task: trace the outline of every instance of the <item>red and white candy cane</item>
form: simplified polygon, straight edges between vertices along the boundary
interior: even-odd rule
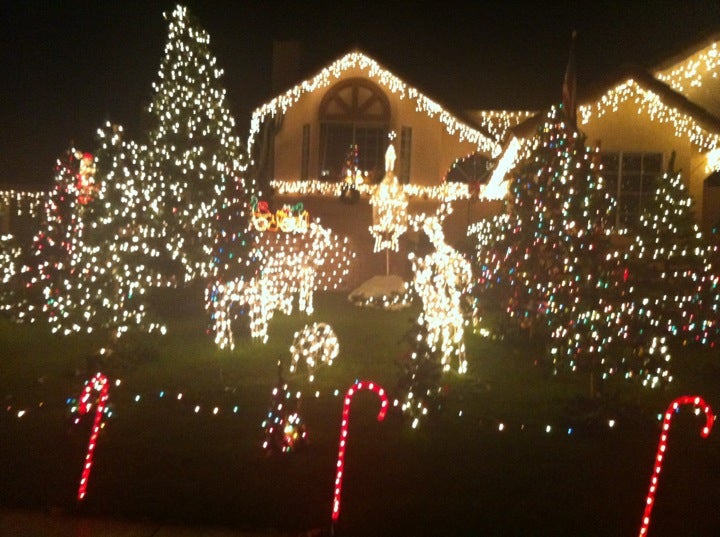
[[[338,519],[340,510],[340,498],[342,481],[344,470],[344,459],[348,433],[350,405],[353,395],[358,391],[365,389],[375,392],[381,399],[381,408],[377,417],[378,421],[382,421],[386,414],[389,402],[384,389],[375,383],[364,381],[359,381],[349,388],[344,400],[337,464],[337,470],[334,488],[334,494],[332,508],[332,521],[333,523]]]
[[[715,418],[711,408],[700,396],[681,396],[672,401],[665,413],[662,428],[660,439],[655,460],[655,464],[646,501],[644,513],[642,519],[639,535],[641,537],[646,537],[650,521],[650,516],[654,503],[658,485],[658,481],[666,451],[671,418],[681,405],[693,405],[701,409],[705,414],[706,421],[705,425],[701,431],[701,437],[707,438],[712,428]]]
[[[107,404],[109,388],[107,377],[101,373],[97,373],[86,385],[81,393],[78,411],[79,415],[84,415],[88,413],[92,407],[92,403],[90,399],[93,389],[100,393],[97,403],[94,420],[78,491],[78,500],[83,500],[86,494],[88,481],[92,465],[94,452],[102,422],[103,415]]]

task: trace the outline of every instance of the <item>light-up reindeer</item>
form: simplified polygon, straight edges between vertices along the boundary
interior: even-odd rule
[[[215,342],[221,348],[234,348],[232,325],[234,306],[243,304],[247,307],[251,336],[260,339],[264,344],[268,339],[268,325],[274,314],[278,310],[288,315],[292,313],[294,297],[298,295],[298,310],[310,316],[314,310],[313,299],[316,288],[327,289],[337,287],[347,274],[350,262],[354,256],[348,247],[347,240],[340,242],[332,235],[331,230],[323,227],[317,222],[311,222],[306,233],[300,234],[279,233],[265,234],[266,239],[259,248],[257,255],[262,261],[258,275],[248,281],[238,280],[226,282],[215,282],[207,297],[207,306],[210,311],[215,333]]]
[[[418,259],[411,254],[414,276],[413,284],[422,301],[423,307],[419,322],[428,328],[428,343],[430,347],[439,347],[441,351],[441,361],[444,371],[450,371],[452,361],[456,358],[458,373],[466,373],[467,366],[463,336],[465,323],[462,306],[463,295],[472,283],[472,271],[470,262],[461,254],[446,243],[440,222],[437,218],[428,218],[422,226],[436,250],[430,254]]]

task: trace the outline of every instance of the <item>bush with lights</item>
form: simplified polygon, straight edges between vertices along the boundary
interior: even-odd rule
[[[18,264],[21,253],[21,249],[14,237],[10,234],[0,235],[0,311],[8,312],[12,310],[15,295],[13,287],[15,276],[19,268]]]
[[[77,152],[74,148],[69,148],[56,161],[54,181],[53,188],[46,198],[40,228],[33,238],[32,243],[23,256],[15,285],[17,290],[15,316],[20,321],[34,322],[38,320],[48,320],[52,323],[62,322],[68,315],[68,302],[65,298],[64,291],[68,282],[73,282],[78,279],[77,256],[82,247],[83,233],[83,226],[79,208],[77,184],[82,154]]]

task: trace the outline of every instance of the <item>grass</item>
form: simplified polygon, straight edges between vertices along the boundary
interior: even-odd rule
[[[399,372],[394,360],[403,352],[402,338],[418,309],[390,312],[352,307],[341,294],[318,294],[314,316],[276,314],[270,325],[270,340],[265,346],[241,336],[234,351],[219,351],[205,332],[206,318],[192,296],[174,293],[157,301],[169,323],[169,334],[160,340],[144,337],[130,341],[131,361],[106,373],[123,381],[109,392],[113,415],[101,433],[86,500],[79,506],[74,500],[89,433],[90,418],[75,426],[64,401],[79,394],[87,375],[85,358],[97,344],[91,336],[63,338],[46,335],[44,327],[0,322],[0,393],[8,410],[0,415],[0,504],[10,507],[59,508],[86,514],[218,525],[258,531],[297,532],[328,527],[343,394],[356,378],[378,381],[393,395]],[[720,407],[717,353],[683,346],[676,353],[678,382],[666,391],[649,392],[625,384],[604,386],[608,395],[601,404],[587,400],[588,382],[583,376],[556,377],[534,364],[540,352],[522,340],[495,340],[467,334],[469,373],[462,377],[449,373],[443,378],[446,394],[441,408],[415,429],[394,409],[382,423],[377,422],[378,401],[375,395],[360,392],[353,401],[340,519],[337,528],[339,535],[616,536],[637,534],[659,434],[656,416],[679,393],[700,393],[713,407]],[[720,492],[720,450],[716,430],[707,441],[699,438],[700,419],[685,411],[675,418],[650,532],[654,536],[720,535],[714,500]],[[307,449],[283,456],[266,456],[260,447],[263,432],[260,425],[270,406],[278,359],[287,362],[294,332],[313,320],[331,323],[342,349],[332,367],[320,368],[312,385],[300,374],[288,379],[294,391],[302,392],[301,412],[311,437]],[[17,419],[17,409],[27,409],[27,415]],[[618,420],[614,429],[606,425],[611,417]]]

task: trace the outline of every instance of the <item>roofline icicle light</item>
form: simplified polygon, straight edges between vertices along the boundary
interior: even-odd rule
[[[497,142],[459,120],[436,103],[383,68],[374,60],[360,52],[350,52],[323,69],[312,78],[302,81],[286,92],[256,109],[252,114],[250,132],[248,140],[248,152],[251,151],[254,140],[267,116],[275,116],[286,112],[305,94],[329,86],[340,79],[344,72],[353,69],[361,69],[368,76],[394,94],[399,95],[400,99],[415,100],[416,110],[424,112],[431,118],[438,118],[444,125],[448,133],[452,135],[459,134],[460,140],[476,144],[478,150],[496,155],[501,150]]]

